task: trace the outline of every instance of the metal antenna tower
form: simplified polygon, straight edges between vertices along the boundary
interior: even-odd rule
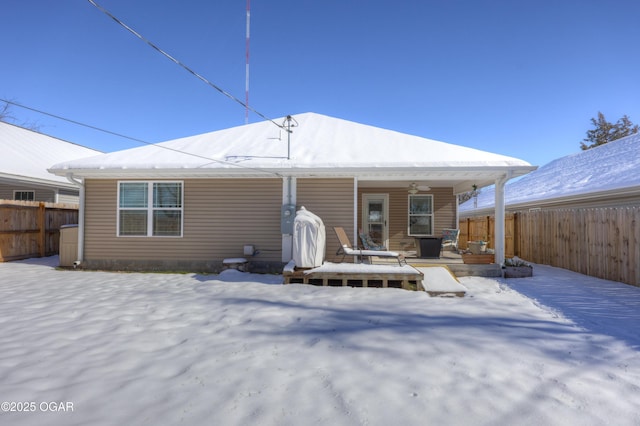
[[[249,120],[249,68],[250,46],[250,0],[247,0],[246,7],[246,44],[245,55],[246,59],[245,82],[245,124],[248,124]]]

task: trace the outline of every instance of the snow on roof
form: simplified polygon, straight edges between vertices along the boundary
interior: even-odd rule
[[[67,161],[100,154],[101,152],[49,136],[4,122],[0,122],[0,150],[2,154],[0,158],[0,176],[10,178],[31,181],[44,181],[44,183],[61,182],[69,184],[66,178],[52,175],[46,170],[55,162]]]
[[[557,159],[545,165],[516,181],[508,183],[505,187],[505,204],[508,205],[576,196],[597,192],[619,190],[636,187],[640,187],[640,132],[630,136],[584,151]],[[481,191],[477,198],[477,209],[493,208],[495,197],[494,188],[488,188]],[[471,211],[476,209],[473,198],[460,206],[460,211]]]
[[[117,170],[188,170],[192,172],[241,170],[258,169],[279,170],[330,170],[350,168],[356,169],[425,167],[436,168],[462,167],[467,168],[499,167],[532,170],[531,165],[523,160],[361,124],[313,113],[294,115],[295,125],[290,134],[268,121],[246,125],[107,154],[88,159],[58,163],[50,169],[52,173],[63,174],[70,170],[80,174],[112,173]],[[282,118],[273,121],[277,123],[285,122]],[[286,158],[290,146],[290,159]]]

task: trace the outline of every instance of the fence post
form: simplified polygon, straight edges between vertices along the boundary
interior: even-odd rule
[[[488,247],[494,246],[492,247],[495,248],[495,236],[491,234],[491,225],[490,227],[491,221],[491,216],[486,216],[486,223],[485,234],[482,239],[487,241]],[[493,242],[493,245],[488,243]]]
[[[39,256],[44,257],[46,253],[46,212],[45,203],[41,202],[39,204],[37,222],[38,220],[38,242]]]
[[[466,248],[470,247],[469,246],[468,244],[471,239],[470,231],[471,227],[470,225],[471,219],[472,218],[467,218],[466,222],[467,228],[467,246]]]
[[[514,253],[513,252],[514,256],[520,256],[520,245],[518,227],[518,213],[514,211],[513,218],[513,227],[512,231],[513,235]]]

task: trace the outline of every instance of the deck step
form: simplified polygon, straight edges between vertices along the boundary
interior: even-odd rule
[[[470,276],[491,277],[493,278],[498,277],[502,277],[502,269],[500,265],[496,264],[448,264],[449,269],[458,277],[465,276]]]

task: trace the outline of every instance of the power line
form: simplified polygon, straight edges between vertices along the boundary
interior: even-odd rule
[[[259,112],[242,101],[224,90],[201,75],[166,52],[120,20],[93,0],[86,0],[121,26],[144,42],[167,58],[187,71],[199,79],[225,96],[243,106],[247,111],[248,109],[262,118],[271,122],[280,128],[284,127],[276,122],[275,121]]]
[[[279,173],[259,168],[250,167],[243,165],[200,155],[181,150],[176,149],[155,143],[148,142],[140,139],[131,137],[84,123],[40,110],[20,104],[16,102],[0,98],[0,101],[22,108],[58,119],[74,124],[109,134],[141,143],[146,145],[153,146],[174,152],[202,159],[212,162],[250,170],[256,171],[281,177]]]
[[[143,140],[131,137],[118,133],[107,130],[66,118],[50,113],[30,107],[11,101],[3,99],[0,99],[0,101],[22,108],[65,121],[78,125],[102,132],[109,134],[141,143],[146,144],[153,145],[153,143],[147,142]]]

